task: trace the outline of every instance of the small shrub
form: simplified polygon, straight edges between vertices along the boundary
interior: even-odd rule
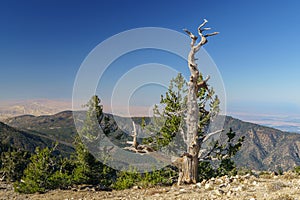
[[[154,170],[151,172],[147,172],[141,175],[142,180],[140,181],[139,185],[143,187],[150,187],[158,185],[170,185],[173,183],[172,176],[173,178],[176,174],[176,172],[172,169],[168,167],[166,167],[166,168],[158,170]]]
[[[221,160],[221,162],[219,166],[216,171],[217,176],[221,176],[228,175],[233,176],[237,174],[237,171],[234,161],[233,161],[229,158],[230,159],[225,159]]]
[[[280,167],[278,167],[277,170],[278,175],[283,175],[283,169]]]
[[[299,177],[299,175],[292,171],[286,171],[288,172],[284,172],[282,176],[284,179],[289,180],[294,179],[298,179]]]
[[[272,192],[273,192],[283,189],[284,187],[288,187],[287,186],[285,183],[278,181],[279,182],[274,182],[268,185],[267,184],[267,189]]]
[[[251,170],[247,168],[238,168],[237,170],[237,174],[242,176],[245,175],[250,174],[251,175],[255,175],[252,170]]]
[[[141,180],[141,174],[139,173],[135,170],[130,170],[129,172],[121,171],[117,174],[118,177],[116,181],[113,186],[114,189],[120,190],[127,189],[132,187]]]
[[[203,162],[199,162],[198,169],[199,176],[199,180],[200,182],[205,179],[207,180],[211,178],[216,176],[216,174],[215,170],[212,166],[210,162],[201,161]]]
[[[263,171],[262,170],[259,174],[259,177],[262,178],[269,179],[273,178],[273,176],[271,172]]]
[[[131,170],[128,172],[122,171],[118,173],[118,177],[116,181],[113,185],[113,188],[118,190],[127,189],[132,187],[136,185],[136,186],[145,187],[152,187],[158,185],[171,185],[173,182],[172,178],[176,175],[176,173],[172,168],[166,167],[166,168],[158,170],[153,170],[152,172],[138,173],[135,169]]]
[[[279,194],[279,195],[270,199],[271,200],[293,200],[297,198],[294,198],[288,194]]]
[[[300,166],[296,166],[293,170],[293,172],[297,174],[298,175],[300,175]]]

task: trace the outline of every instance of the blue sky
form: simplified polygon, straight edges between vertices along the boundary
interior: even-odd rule
[[[271,0],[260,1],[256,0],[248,1],[233,0],[225,1],[151,1],[116,0],[90,1],[79,1],[31,0],[23,1],[5,0],[0,2],[0,100],[45,98],[50,99],[71,99],[73,85],[77,71],[85,58],[92,49],[107,38],[125,30],[141,27],[162,27],[180,31],[184,28],[195,30],[204,17],[209,20],[209,25],[221,33],[210,39],[205,48],[218,67],[223,79],[225,86],[229,111],[243,111],[270,112],[276,108],[280,107],[280,112],[300,112],[300,93],[298,92],[300,84],[300,55],[300,25],[300,2],[296,0],[281,1]]]

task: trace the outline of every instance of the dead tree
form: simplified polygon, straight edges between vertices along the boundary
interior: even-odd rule
[[[137,141],[137,135],[136,126],[134,121],[132,121],[133,127],[133,132],[132,130],[133,136],[132,134],[133,138],[133,141],[131,142],[126,142],[133,145],[131,146],[136,149],[137,149],[138,145],[139,145]]]
[[[197,183],[198,173],[199,153],[202,144],[215,134],[221,132],[222,130],[210,133],[200,138],[198,136],[199,114],[199,110],[197,98],[197,95],[200,89],[203,88],[207,89],[207,82],[209,79],[209,75],[204,81],[198,81],[200,76],[195,57],[195,54],[199,51],[201,47],[207,43],[207,37],[212,36],[218,34],[218,32],[215,32],[207,34],[202,33],[205,31],[210,30],[210,28],[204,28],[207,22],[204,18],[204,22],[198,27],[198,33],[200,37],[200,40],[197,44],[198,37],[189,31],[185,29],[183,30],[191,37],[191,47],[190,51],[188,55],[188,65],[191,75],[188,84],[187,106],[186,115],[185,121],[187,129],[186,131],[181,131],[182,136],[185,143],[187,147],[187,151],[179,157],[173,157],[171,160],[174,165],[178,167],[179,173],[178,184],[185,183]],[[133,141],[128,141],[127,143],[132,145],[129,147],[125,147],[125,149],[139,153],[146,153],[155,154],[154,150],[150,147],[143,145],[138,144],[136,138],[137,138],[137,134],[134,122],[133,123]],[[211,153],[210,151],[208,155]]]
[[[209,76],[204,80],[200,82],[198,81],[200,76],[195,57],[195,55],[200,49],[203,45],[207,43],[207,37],[212,36],[218,34],[218,32],[214,32],[209,34],[203,34],[204,31],[210,30],[210,28],[204,28],[207,22],[204,18],[204,22],[198,27],[198,33],[200,37],[200,41],[197,43],[198,37],[189,31],[185,29],[183,30],[191,37],[191,47],[190,51],[188,55],[188,65],[191,75],[188,84],[187,108],[186,117],[186,125],[187,131],[182,132],[184,141],[187,146],[187,153],[182,154],[180,158],[175,159],[173,163],[179,168],[179,173],[178,184],[185,183],[197,183],[198,174],[199,152],[202,144],[205,138],[198,138],[199,111],[197,97],[198,91],[202,88],[207,88],[207,81],[209,80]],[[211,136],[212,134],[207,135]]]
[[[137,138],[138,133],[137,135],[137,133],[136,126],[134,121],[132,121],[133,127],[132,135],[133,139],[133,141],[127,141],[127,144],[131,144],[131,146],[130,147],[126,147],[123,149],[129,150],[134,152],[143,154],[146,153],[154,152],[154,149],[146,145],[142,145],[138,143]]]

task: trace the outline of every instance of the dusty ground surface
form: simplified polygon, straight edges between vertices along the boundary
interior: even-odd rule
[[[293,200],[300,199],[300,177],[294,174],[287,173],[281,176],[269,175],[265,175],[258,178],[254,176],[250,175],[230,177],[223,177],[214,179],[191,185],[164,187],[158,187],[145,189],[141,188],[130,189],[119,191],[92,191],[92,189],[87,189],[78,191],[66,190],[58,190],[50,191],[44,194],[18,194],[13,191],[13,187],[9,184],[3,183],[0,182],[0,200],[12,199],[23,200],[23,199],[44,200],[87,200],[100,199],[98,200],[109,199],[117,200],[126,199],[172,199],[185,200],[199,199],[203,200],[220,199],[249,200]]]

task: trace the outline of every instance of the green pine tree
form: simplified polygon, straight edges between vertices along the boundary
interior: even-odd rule
[[[153,119],[154,123],[149,126],[145,126],[147,130],[148,128],[150,132],[155,133],[155,135],[151,135],[151,137],[144,139],[143,143],[150,144],[156,151],[168,145],[169,153],[173,153],[173,151],[177,151],[178,148],[183,148],[176,145],[184,143],[182,142],[174,142],[173,140],[176,135],[179,131],[180,126],[184,120],[183,116],[180,112],[184,110],[186,105],[186,100],[185,93],[187,92],[186,87],[186,83],[182,74],[178,74],[178,76],[170,81],[170,85],[167,92],[166,91],[165,98],[162,94],[160,103],[163,105],[164,109],[161,111],[157,105],[155,105],[154,110],[154,115]]]
[[[92,96],[88,103],[83,106],[86,107],[87,107],[86,117],[85,117],[83,126],[79,132],[81,139],[85,139],[91,141],[96,140],[98,137],[100,133],[99,129],[99,125],[103,118],[103,106],[99,103],[101,103],[101,101],[97,95],[93,95],[95,96]]]
[[[107,186],[109,186],[115,177],[116,171],[102,163],[95,158],[89,151],[85,144],[97,138],[99,135],[100,124],[104,116],[103,112],[103,108],[100,104],[101,101],[97,95],[94,95],[85,106],[88,108],[83,126],[83,128],[79,131],[79,135],[76,136],[74,141],[75,153],[73,157],[75,164],[75,168],[73,172],[73,180],[75,184],[94,184],[92,185],[101,184]],[[109,124],[109,119],[105,117],[104,119],[106,124]],[[88,140],[84,142],[83,140]]]
[[[23,175],[23,172],[28,164],[29,163],[30,153],[21,150],[17,150],[13,148],[10,147],[5,151],[1,153],[1,165],[0,170],[5,180],[14,182],[15,181],[20,180]]]
[[[30,161],[31,161],[28,165],[24,172],[24,176],[22,177],[21,181],[16,183],[15,186],[15,190],[22,193],[33,193],[38,192],[42,193],[45,192],[50,189],[54,189],[51,181],[51,177],[55,172],[57,170],[57,166],[56,157],[53,156],[52,153],[55,148],[56,147],[49,149],[47,146],[46,148],[41,150],[39,147],[37,147],[34,155],[31,156]]]

